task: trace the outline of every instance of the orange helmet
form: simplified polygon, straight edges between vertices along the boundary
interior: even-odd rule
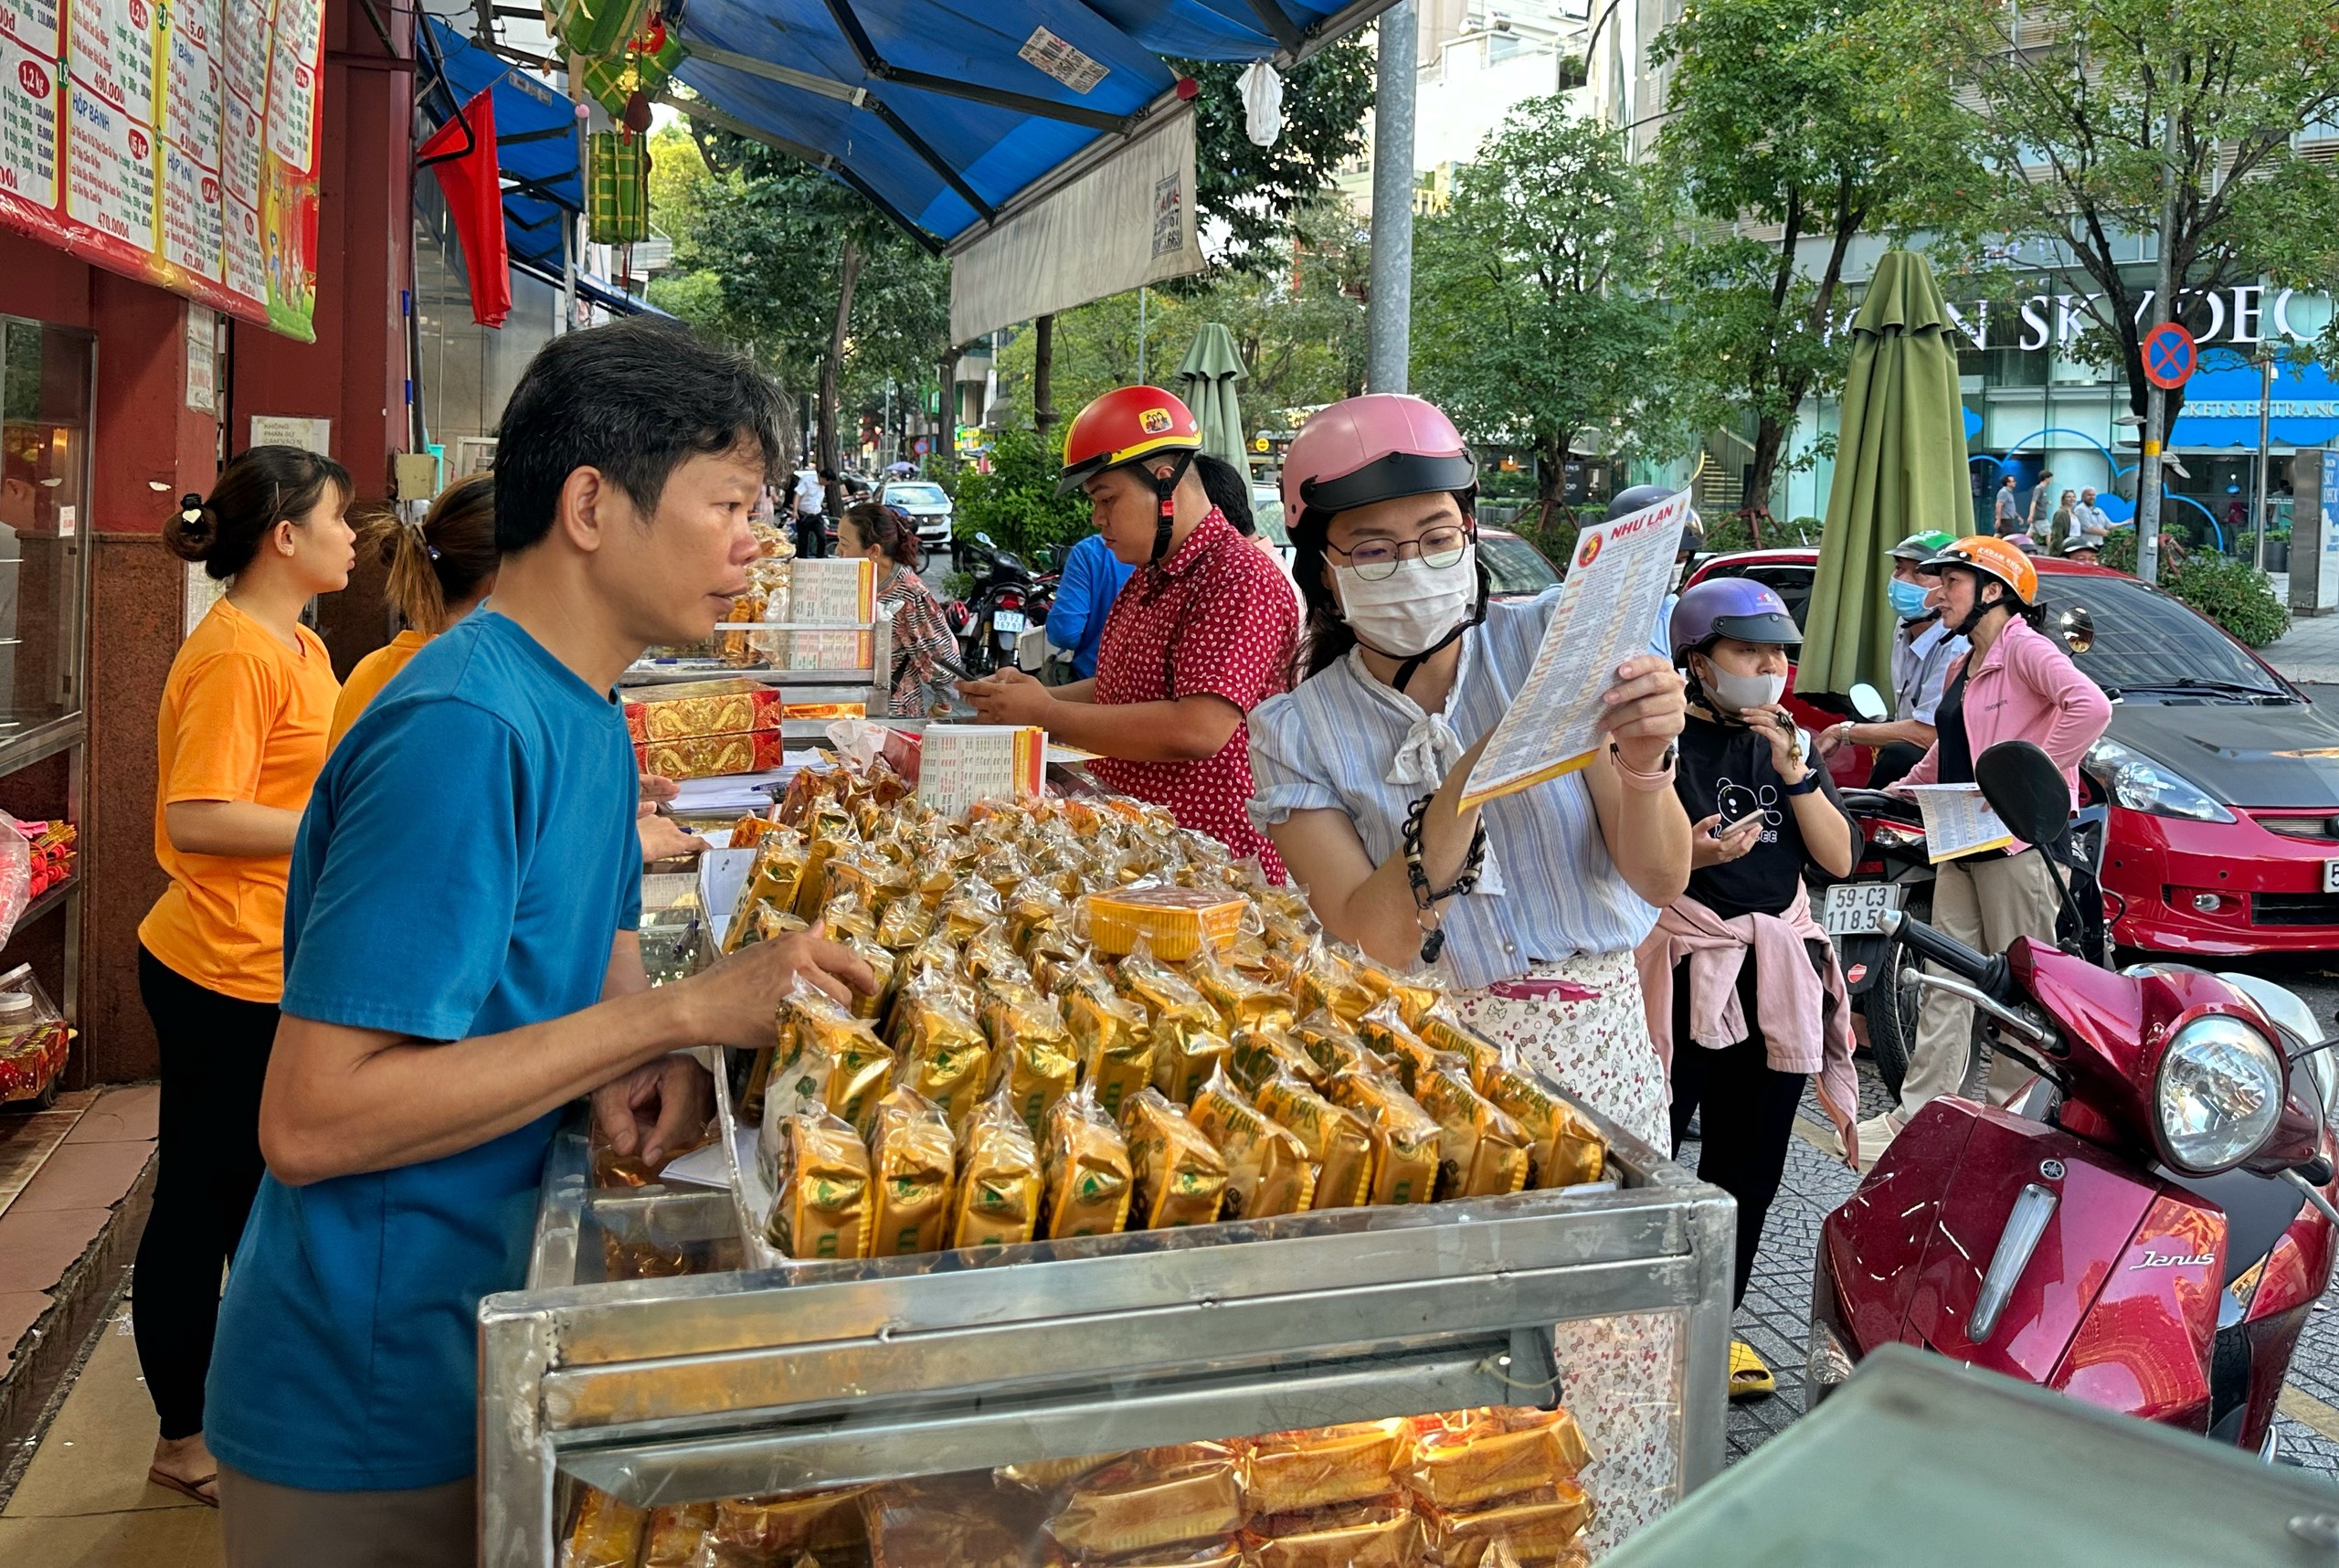
[[[2025,607],[2037,601],[2037,574],[2028,556],[2006,538],[1978,535],[1957,538],[1920,565],[1921,569],[1956,567],[1969,568],[2003,583]]]
[[[1162,452],[1197,452],[1203,444],[1199,422],[1182,399],[1158,387],[1140,385],[1118,388],[1092,400],[1068,425],[1064,437],[1059,493],[1068,493],[1099,471],[1133,463]]]

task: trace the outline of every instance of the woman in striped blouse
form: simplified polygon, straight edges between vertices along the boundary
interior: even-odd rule
[[[1668,1139],[1667,1076],[1647,1035],[1633,951],[1689,875],[1690,825],[1672,788],[1674,743],[1685,722],[1682,681],[1660,653],[1625,660],[1608,694],[1607,747],[1589,767],[1464,812],[1456,803],[1472,762],[1529,672],[1558,591],[1524,603],[1491,603],[1474,545],[1475,462],[1447,418],[1419,398],[1382,394],[1350,399],[1318,413],[1292,443],[1282,480],[1298,583],[1310,611],[1303,681],[1252,715],[1253,812],[1328,931],[1391,965],[1439,970],[1464,1017],[1661,1152]]]
[[[905,514],[878,503],[863,502],[846,510],[839,523],[837,545],[839,556],[863,556],[876,561],[879,574],[878,602],[893,613],[892,653],[894,675],[889,712],[893,716],[925,717],[937,710],[946,682],[955,676],[956,639],[950,634],[941,603],[917,575],[918,541],[915,524]]]

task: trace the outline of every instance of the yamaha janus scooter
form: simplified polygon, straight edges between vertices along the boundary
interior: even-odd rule
[[[1887,927],[1927,964],[1919,982],[1970,1001],[1994,1042],[2039,1075],[2005,1109],[1954,1097],[1934,1100],[1906,1127],[1849,1201],[1824,1222],[1814,1287],[1805,1394],[1816,1402],[1879,1344],[1903,1342],[2272,1457],[2274,1408],[2302,1327],[2330,1279],[2334,1265],[2333,1141],[2326,1124],[2338,1080],[2313,1015],[2293,994],[2261,980],[2162,963],[2115,972],[2027,937],[1998,956],[1978,953],[1926,924],[1894,913]],[[1983,794],[2015,835],[2044,847],[2067,905],[2062,863],[2073,860],[2068,787],[2056,765],[2029,742],[2008,742],[1986,751],[1974,768]]]

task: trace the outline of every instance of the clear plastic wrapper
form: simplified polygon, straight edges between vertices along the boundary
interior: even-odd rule
[[[961,1132],[956,1185],[952,1201],[951,1245],[960,1247],[1010,1245],[1031,1241],[1035,1233],[1042,1194],[1042,1170],[1038,1147],[1012,1103],[1001,1093],[982,1102]]]
[[[844,1487],[810,1492],[722,1499],[716,1503],[714,1518],[707,1534],[703,1568],[794,1568],[804,1560],[818,1563],[829,1557],[859,1559],[866,1531],[861,1515],[861,1499],[870,1491],[869,1487]]]
[[[1306,1211],[1311,1202],[1318,1171],[1298,1137],[1265,1116],[1221,1068],[1191,1102],[1191,1118],[1218,1150],[1227,1165],[1225,1218],[1255,1219]]]
[[[1368,1048],[1390,1063],[1408,1093],[1414,1093],[1423,1075],[1449,1061],[1467,1070],[1467,1059],[1436,1051],[1405,1024],[1393,1000],[1383,1000],[1357,1022],[1358,1036]]]
[[[1128,1146],[1111,1118],[1097,1103],[1089,1085],[1058,1101],[1050,1111],[1042,1158],[1046,1196],[1042,1234],[1049,1239],[1117,1234],[1126,1227],[1133,1198],[1133,1171]]]
[[[1107,1115],[1117,1118],[1130,1094],[1151,1084],[1155,1056],[1151,1022],[1141,1004],[1120,995],[1093,959],[1083,958],[1067,968],[1058,997],[1059,1007],[1078,1044],[1084,1082],[1094,1086],[1097,1101]]]
[[[764,1119],[767,1130],[775,1118],[790,1116],[808,1104],[820,1104],[865,1133],[877,1102],[891,1086],[895,1056],[864,1020],[853,1016],[831,998],[799,980],[782,1004],[779,1019],[778,1058],[765,1089]]]
[[[1303,948],[1292,973],[1297,1002],[1302,1016],[1321,1008],[1351,1026],[1379,1000],[1378,993],[1361,980],[1355,964],[1328,946],[1320,938],[1311,938]]]
[[[1269,1434],[1251,1444],[1245,1468],[1246,1499],[1254,1513],[1264,1516],[1286,1515],[1376,1499],[1387,1496],[1410,1467],[1413,1438],[1410,1422],[1398,1418]]]
[[[1122,1111],[1122,1123],[1128,1140],[1136,1185],[1130,1224],[1134,1229],[1160,1229],[1214,1223],[1223,1203],[1229,1172],[1224,1159],[1186,1113],[1150,1087],[1132,1096]]]
[[[985,985],[979,996],[979,1016],[993,1048],[993,1087],[1003,1090],[1036,1139],[1044,1133],[1049,1109],[1075,1087],[1079,1075],[1078,1047],[1054,1002],[1025,980],[1010,980]]]
[[[1296,1135],[1318,1168],[1310,1207],[1318,1210],[1362,1205],[1369,1201],[1374,1168],[1371,1127],[1363,1117],[1329,1100],[1295,1075],[1279,1073],[1260,1084],[1255,1101],[1262,1112]]]
[[[1407,1484],[1424,1506],[1450,1512],[1482,1509],[1496,1501],[1572,1483],[1590,1455],[1572,1414],[1562,1411],[1510,1410],[1476,1414],[1454,1424],[1433,1423],[1417,1436]]]
[[[1333,1075],[1351,1071],[1390,1072],[1391,1065],[1366,1046],[1348,1021],[1328,1010],[1319,1008],[1300,1017],[1288,1033],[1317,1064],[1320,1076],[1313,1081],[1325,1085]]]
[[[1232,1054],[1231,1042],[1214,1028],[1202,1026],[1183,1016],[1156,1018],[1152,1029],[1153,1086],[1173,1101],[1190,1104],[1212,1075],[1222,1069]]]
[[[1371,1130],[1373,1170],[1368,1202],[1375,1205],[1432,1202],[1439,1167],[1441,1128],[1395,1081],[1371,1073],[1343,1072],[1334,1075],[1329,1087],[1332,1101],[1362,1116]]]
[[[1502,1048],[1460,1021],[1447,1003],[1441,1000],[1423,1012],[1413,1026],[1420,1038],[1435,1051],[1461,1055],[1467,1063],[1471,1082],[1481,1094],[1487,1094],[1493,1075],[1506,1065]]]
[[[872,1194],[869,1153],[852,1126],[813,1103],[767,1127],[772,1147],[774,1203],[765,1226],[767,1240],[790,1258],[849,1259],[864,1255]]]
[[[1294,1019],[1291,997],[1239,969],[1212,951],[1206,950],[1189,964],[1187,974],[1191,982],[1218,1012],[1224,1033]]]
[[[1572,1568],[1590,1560],[1573,1545],[1591,1512],[1591,1499],[1571,1479],[1560,1478],[1549,1486],[1470,1511],[1424,1510],[1429,1543],[1441,1568],[1497,1568],[1506,1561],[1520,1568]]]
[[[1508,1065],[1489,1076],[1487,1097],[1522,1125],[1529,1139],[1530,1185],[1539,1189],[1568,1186],[1602,1180],[1605,1166],[1606,1142],[1590,1118],[1523,1070]]]
[[[952,1128],[960,1127],[987,1091],[992,1055],[990,1041],[972,1012],[972,995],[947,978],[946,972],[916,974],[903,985],[891,1012],[892,1039],[898,1054],[896,1076],[940,1107]]]
[[[644,1541],[640,1568],[698,1568],[715,1516],[716,1505],[711,1501],[655,1508],[651,1510]]]
[[[649,1523],[646,1510],[622,1502],[596,1488],[581,1487],[573,1511],[573,1519],[562,1542],[557,1568],[635,1568],[642,1552]]]
[[[1247,1093],[1255,1094],[1260,1085],[1280,1072],[1287,1072],[1309,1084],[1321,1084],[1328,1075],[1283,1026],[1271,1023],[1258,1028],[1239,1031],[1232,1037],[1229,1070]]]
[[[1303,1514],[1255,1520],[1245,1536],[1246,1563],[1254,1568],[1435,1568],[1426,1552],[1422,1524],[1409,1501],[1401,1496],[1391,1500]]]
[[[1251,905],[1245,896],[1220,889],[1186,888],[1165,883],[1088,894],[1081,902],[1089,940],[1099,951],[1115,955],[1129,953],[1140,939],[1149,945],[1156,957],[1180,963],[1196,956],[1207,946],[1222,946],[1233,940]]]
[[[903,1086],[890,1091],[877,1106],[869,1149],[873,1195],[866,1255],[879,1257],[937,1251],[947,1244],[951,1192],[955,1177],[956,1141],[941,1107],[913,1088]]]
[[[1418,1031],[1427,1013],[1443,999],[1443,985],[1431,974],[1401,975],[1367,959],[1353,965],[1358,980],[1379,999],[1394,1002],[1403,1025]]]
[[[1441,1128],[1439,1199],[1498,1196],[1523,1190],[1530,1175],[1530,1141],[1522,1125],[1476,1091],[1460,1057],[1449,1057],[1445,1064],[1419,1075],[1414,1098]]]
[[[1214,1450],[1165,1464],[1151,1463],[1152,1457],[1125,1461],[1085,1478],[1044,1524],[1048,1535],[1078,1563],[1108,1563],[1136,1553],[1186,1543],[1217,1543],[1241,1528],[1246,1519],[1237,1455],[1215,1445],[1187,1445],[1189,1450]]]

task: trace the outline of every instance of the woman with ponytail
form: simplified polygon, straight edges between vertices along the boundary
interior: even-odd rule
[[[161,1426],[149,1479],[213,1507],[217,1467],[204,1439],[204,1396],[224,1267],[236,1246],[263,1171],[257,1120],[281,992],[284,906],[293,839],[324,758],[338,686],[324,643],[299,618],[312,597],[344,588],[355,563],[354,535],[344,517],[353,484],[338,462],[299,448],[263,445],[237,457],[220,474],[208,499],[189,493],[163,532],[165,546],[229,586],[175,655],[159,712],[154,848],[169,885],[139,927],[141,993],[157,1034],[162,1078],[156,1192],[137,1255],[136,1347]]]
[[[500,560],[495,542],[492,474],[482,471],[457,481],[440,493],[418,524],[393,514],[370,520],[360,534],[360,546],[374,552],[387,570],[386,597],[405,625],[390,643],[361,660],[344,686],[333,716],[331,741],[335,745],[380,692],[423,645],[469,613],[492,591]]]

